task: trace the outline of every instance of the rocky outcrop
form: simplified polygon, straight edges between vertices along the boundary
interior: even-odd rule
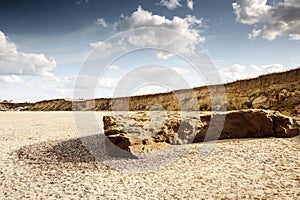
[[[31,108],[33,104],[31,103],[21,103],[5,102],[0,102],[0,111],[27,111]]]
[[[111,143],[115,145],[124,150],[137,153],[136,154],[148,152],[160,149],[167,144],[162,141],[158,141],[154,140],[153,134],[154,128],[150,126],[150,116],[145,113],[147,112],[139,112],[132,115],[107,116],[103,116],[104,132]],[[111,144],[107,144],[111,151],[116,151],[111,146]],[[151,125],[158,127],[158,123]],[[156,112],[157,115],[160,112]],[[115,155],[118,153],[112,153]]]
[[[260,110],[249,110],[233,111],[214,113],[206,112],[202,113],[194,112],[169,112],[167,113],[158,111],[130,113],[126,114],[111,116],[103,116],[104,128],[104,133],[112,143],[124,150],[136,153],[136,148],[140,152],[145,150],[150,151],[154,149],[159,149],[166,144],[176,145],[193,143],[221,139],[246,138],[281,137],[291,137],[299,135],[299,126],[293,118],[285,116],[276,111]]]
[[[195,137],[194,142],[200,142],[206,140],[226,139],[239,138],[253,138],[276,137],[293,137],[299,135],[299,127],[293,118],[283,115],[276,111],[258,110],[244,110],[240,111],[233,111],[200,117],[200,118],[206,125],[199,131]],[[224,119],[224,126],[220,127],[218,123],[219,119]],[[215,118],[216,123],[208,124]],[[222,133],[219,135],[215,135],[215,133]],[[208,133],[208,128],[210,129]]]

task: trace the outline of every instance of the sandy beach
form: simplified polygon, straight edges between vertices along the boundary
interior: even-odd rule
[[[1,112],[0,117],[0,199],[54,199],[58,198],[69,199],[300,199],[300,137],[284,139],[269,138],[265,139],[229,140],[219,141],[207,157],[200,157],[199,152],[204,144],[193,144],[188,146],[188,150],[166,167],[142,173],[129,173],[111,168],[103,163],[95,161],[77,139],[80,135],[77,130],[73,112]],[[99,123],[99,134],[102,130],[101,125],[102,117],[106,112],[96,112],[96,118]],[[175,146],[174,151],[185,147]]]

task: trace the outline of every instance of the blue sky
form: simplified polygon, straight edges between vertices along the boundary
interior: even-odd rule
[[[114,44],[110,38],[116,34],[137,28],[148,27],[165,28],[172,29],[188,37],[194,45],[198,46],[207,53],[218,70],[222,80],[226,82],[272,72],[287,70],[298,67],[300,62],[300,15],[300,0],[271,1],[261,0],[187,0],[126,0],[122,1],[112,0],[108,1],[100,0],[67,0],[63,1],[55,0],[5,0],[0,2],[0,76],[1,100],[5,99],[19,101],[35,101],[54,98],[74,98],[74,84],[84,64],[97,48],[109,47]],[[161,54],[156,52],[157,57],[148,57],[147,51],[140,51],[114,63],[105,74],[100,77],[93,76],[88,78],[104,81],[106,85],[97,87],[94,97],[112,97],[116,83],[137,64],[143,65],[151,63],[160,63],[173,69],[187,79],[191,87],[203,85],[208,81],[199,80],[195,75],[192,68],[175,57],[168,54]],[[147,47],[152,40],[160,43],[161,48],[169,48],[176,51],[181,46],[171,45],[163,42],[167,39],[157,34],[151,39],[149,33],[137,34],[134,38],[140,43],[130,43],[138,48]],[[168,90],[163,88],[159,89],[150,89],[137,91],[133,94],[138,94]],[[175,35],[167,35],[171,39]],[[181,51],[184,57],[186,52]]]

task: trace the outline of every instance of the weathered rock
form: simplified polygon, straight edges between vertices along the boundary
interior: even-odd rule
[[[273,123],[274,137],[293,137],[299,134],[299,125],[297,122],[297,121],[290,117],[287,117],[283,115],[278,112],[275,112],[274,116],[273,114],[272,117]]]
[[[258,110],[251,110],[231,111],[214,113],[206,112],[202,113],[196,112],[169,112],[167,113],[158,111],[152,112],[147,112],[129,113],[128,115],[106,116],[103,118],[105,134],[112,143],[124,150],[132,152],[135,148],[143,151],[146,149],[158,149],[162,147],[166,144],[176,145],[222,139],[243,138],[283,137],[291,137],[299,135],[299,126],[293,118],[285,116],[276,111]]]
[[[130,151],[129,147],[135,144],[133,143],[135,142],[132,142],[129,136],[125,134],[116,134],[112,135],[109,135],[108,138],[112,143],[116,145],[122,149],[127,150],[125,151]]]
[[[160,149],[167,144],[162,142],[156,141],[151,137],[151,131],[153,131],[149,124],[147,125],[150,121],[150,116],[145,114],[147,112],[141,112],[131,115],[109,116],[103,116],[104,128],[104,132],[110,142],[114,144],[120,148],[120,149],[138,154]],[[111,155],[115,156],[119,153],[123,154],[124,152],[119,151],[111,147],[111,144],[106,145],[112,153]],[[158,126],[157,124],[153,126]]]
[[[233,111],[222,113],[217,114],[212,116],[203,116],[200,120],[204,122],[205,126],[199,132],[195,137],[194,142],[199,142],[220,139],[243,138],[252,138],[275,137],[291,137],[295,136],[299,134],[299,128],[295,121],[290,117],[285,116],[276,111],[256,110],[245,110],[241,111]],[[217,122],[225,118],[224,126],[223,127]],[[212,124],[209,123],[213,117],[216,123]],[[208,133],[208,128],[210,129]]]
[[[258,109],[266,109],[270,108],[270,102],[266,96],[261,96],[257,98],[252,102],[252,104],[253,108]]]

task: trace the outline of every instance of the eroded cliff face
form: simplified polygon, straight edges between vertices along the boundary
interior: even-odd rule
[[[243,108],[255,108],[270,109],[279,111],[287,115],[294,116],[300,116],[300,68],[286,72],[271,74],[252,79],[239,81],[232,83],[227,84],[226,86],[227,104],[228,110],[237,110]]]
[[[220,85],[183,90],[166,93],[146,95],[130,97],[109,99],[102,99],[75,101],[72,105],[72,101],[63,99],[48,100],[35,103],[20,104],[0,103],[0,110],[18,110],[41,111],[66,111],[77,110],[81,111],[94,110],[98,111],[105,110],[128,110],[132,111],[153,110],[163,110],[174,111],[183,110],[190,111],[195,110],[210,111],[212,106],[211,101],[212,96],[215,102],[219,97],[218,107],[214,107],[214,110],[232,110],[249,109],[253,108],[258,109],[269,109],[279,111],[287,115],[300,117],[300,68],[285,72],[270,74],[251,79],[243,80],[223,85],[225,86]],[[225,87],[225,95],[222,93]],[[222,99],[223,96],[227,99]]]
[[[32,111],[71,111],[72,109],[72,101],[63,99],[57,99],[53,100],[48,100],[35,103],[33,105],[29,110]]]
[[[197,107],[187,99],[179,100],[175,98],[180,93],[187,93],[186,97],[190,95],[191,90],[187,90],[177,91],[177,93],[170,93],[154,95],[149,95],[137,97],[131,97],[130,110],[135,111],[152,109],[154,104],[159,104],[165,109],[170,111],[183,110],[193,110],[210,111],[212,106],[211,101],[212,97],[216,101],[220,98],[219,108],[214,107],[214,110],[222,110],[259,109],[269,109],[279,111],[287,115],[300,117],[300,68],[282,73],[278,73],[261,76],[256,78],[238,81],[224,85],[194,88],[193,91],[193,95],[196,96],[198,104]],[[224,96],[223,92],[224,86],[226,92]]]

